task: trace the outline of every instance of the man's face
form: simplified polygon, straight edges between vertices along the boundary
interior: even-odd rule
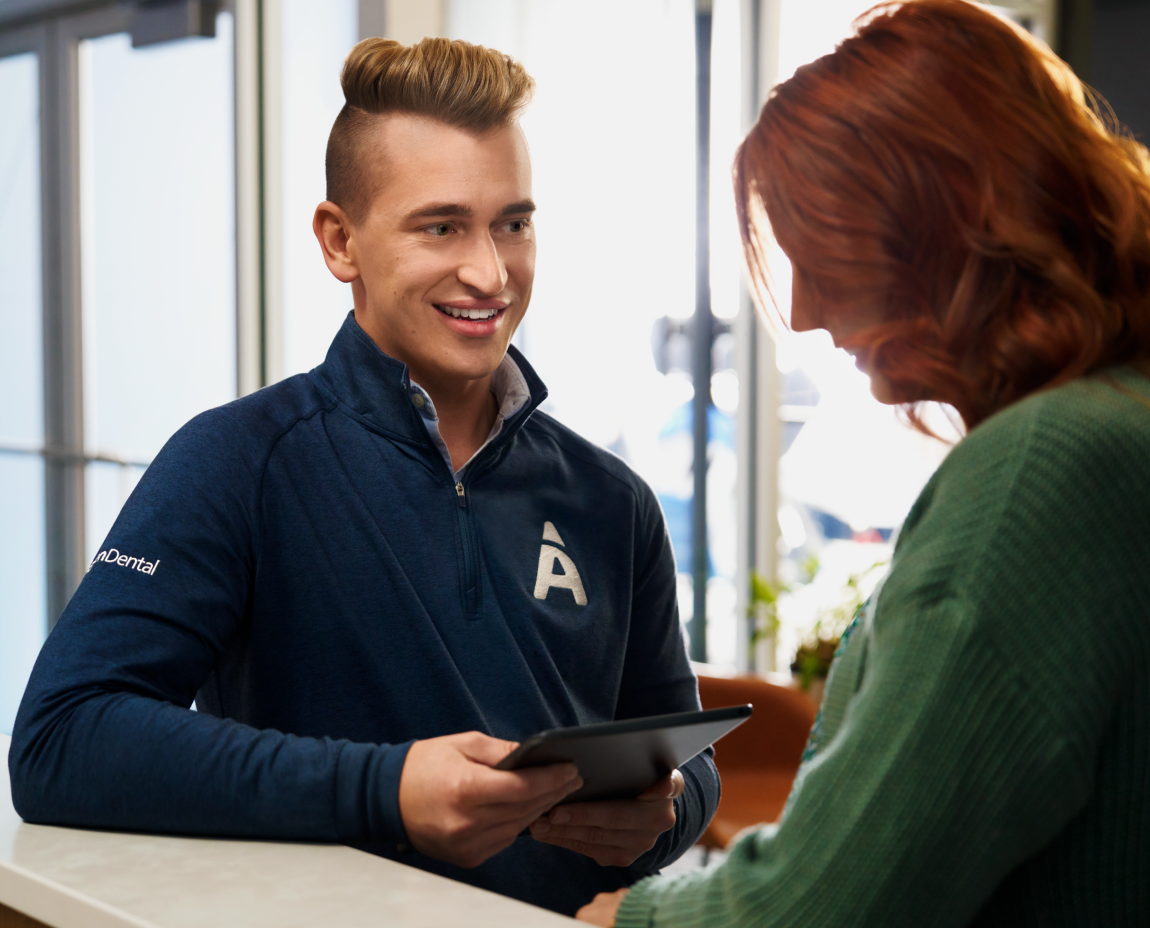
[[[360,275],[353,283],[357,321],[382,350],[408,364],[412,378],[426,387],[445,389],[488,376],[499,364],[529,304],[534,274],[535,248],[530,162],[526,142],[518,125],[477,136],[432,120],[402,114],[381,119],[372,142],[378,188],[368,212],[353,227],[347,250]]]

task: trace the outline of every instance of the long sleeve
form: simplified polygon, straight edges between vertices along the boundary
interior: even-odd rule
[[[687,658],[677,607],[674,557],[662,513],[652,492],[643,484],[639,511],[640,559],[633,592],[632,627],[617,718],[627,718],[700,708],[697,681]],[[685,782],[684,792],[675,802],[676,824],[659,838],[654,847],[631,865],[632,872],[651,873],[681,857],[703,833],[717,809],[720,793],[719,776],[713,760],[713,751],[709,748],[681,767]]]
[[[194,420],[172,439],[141,480],[38,659],[17,718],[9,760],[15,808],[27,821],[147,831],[340,841],[405,840],[398,807],[398,782],[407,746],[379,746],[260,730],[189,708],[244,620],[259,552],[259,490],[266,451],[250,437],[268,429],[268,423],[214,411]]]
[[[1147,658],[1150,651],[1146,589],[1150,587],[1150,511],[1145,488],[1150,465],[1150,414],[1130,397],[1088,381],[1030,399],[982,425],[951,453],[911,511],[886,583],[845,646],[828,681],[817,751],[801,770],[782,822],[744,834],[722,866],[676,880],[649,879],[633,889],[619,909],[619,926],[905,926],[1133,924],[1144,920],[1150,898],[1143,877],[1148,856]]]

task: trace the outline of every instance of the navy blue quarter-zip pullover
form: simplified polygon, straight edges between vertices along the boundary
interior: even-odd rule
[[[14,804],[27,821],[113,829],[341,842],[569,914],[596,894],[628,885],[679,856],[700,835],[718,803],[719,784],[709,752],[688,763],[675,826],[630,868],[611,868],[525,836],[473,871],[398,850],[407,841],[398,805],[399,775],[412,740],[471,730],[517,741],[543,729],[698,708],[698,697],[677,618],[673,556],[659,507],[649,488],[624,464],[536,410],[546,388],[518,353],[514,354],[532,397],[455,480],[419,415],[405,365],[383,354],[349,315],[321,366],[193,419],[169,441],[136,488],[37,661],[18,715],[9,757]]]

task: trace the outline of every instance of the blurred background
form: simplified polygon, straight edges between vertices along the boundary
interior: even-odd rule
[[[889,559],[896,528],[950,445],[916,434],[870,396],[866,380],[821,332],[774,341],[754,316],[744,285],[729,175],[732,153],[772,85],[846,36],[867,0],[175,0],[0,0],[0,455],[0,732],[8,733],[35,656],[138,479],[169,436],[194,414],[319,364],[351,304],[350,289],[328,275],[310,229],[312,210],[324,197],[323,159],[328,131],[343,102],[337,75],[346,52],[362,37],[382,35],[408,43],[436,34],[492,46],[521,59],[539,86],[524,123],[534,158],[539,254],[534,301],[515,340],[551,388],[545,410],[629,462],[655,488],[666,514],[678,562],[680,610],[693,658],[715,672],[816,675],[820,641],[831,644]],[[1142,139],[1150,129],[1150,0],[1006,0],[993,6],[1052,45]],[[944,409],[934,419],[941,434],[958,438]]]

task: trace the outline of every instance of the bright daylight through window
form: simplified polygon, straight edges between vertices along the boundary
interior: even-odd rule
[[[0,732],[10,731],[22,692],[47,629],[45,577],[43,421],[41,322],[40,179],[40,144],[39,65],[36,54],[26,53],[0,58],[0,333],[0,393],[7,398],[19,397],[21,402],[6,402],[0,410],[0,562]]]
[[[92,559],[139,476],[170,435],[195,414],[236,397],[233,107],[231,15],[223,12],[217,18],[217,35],[134,49],[126,32],[80,42],[81,199],[85,444],[92,461],[86,467],[87,561]],[[124,205],[148,202],[154,221],[143,235],[137,211]]]

